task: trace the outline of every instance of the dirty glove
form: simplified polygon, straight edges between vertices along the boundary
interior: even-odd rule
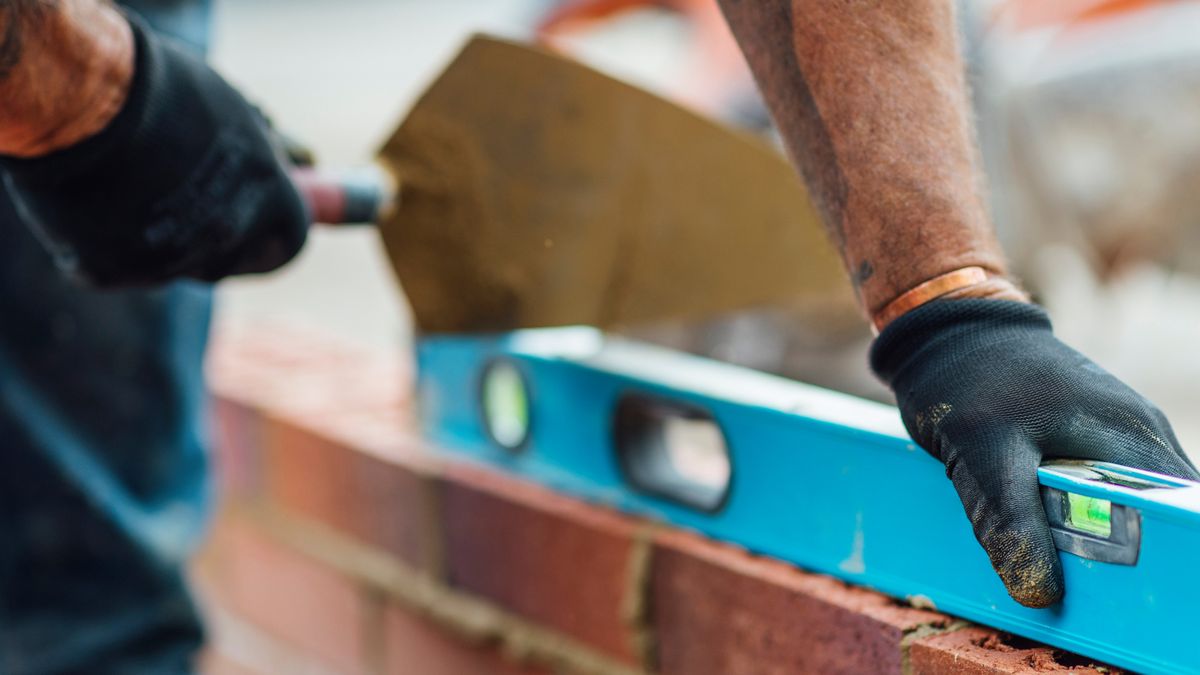
[[[267,271],[286,263],[302,246],[310,223],[305,207],[287,175],[263,117],[203,62],[153,34],[132,17],[136,56],[133,82],[122,110],[101,133],[65,149],[32,159],[2,158],[0,164],[15,205],[67,271],[92,283],[108,286],[151,284],[179,277],[213,280],[232,274]]]
[[[1039,495],[1037,468],[1044,459],[1061,458],[1099,460],[1191,479],[1200,477],[1182,451],[1166,418],[1157,408],[1125,384],[1055,338],[1047,314],[1038,307],[1013,301],[965,299],[935,301],[908,312],[886,327],[871,348],[871,368],[894,390],[905,426],[915,441],[944,463],[979,540],[1014,600],[1029,607],[1046,607],[1058,602],[1064,593],[1061,568]]]

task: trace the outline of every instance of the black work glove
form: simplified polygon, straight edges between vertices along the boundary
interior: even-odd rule
[[[1055,458],[1099,460],[1195,480],[1200,476],[1182,451],[1166,418],[1157,408],[1125,384],[1055,338],[1047,314],[1038,307],[1013,301],[965,299],[934,301],[906,313],[885,328],[871,349],[871,367],[895,392],[905,426],[916,442],[944,463],[979,540],[1014,600],[1029,607],[1047,607],[1059,601],[1064,591],[1060,564],[1040,498],[1037,470],[1042,460]]]
[[[199,59],[152,33],[131,17],[136,53],[135,72],[126,103],[111,123],[98,134],[64,150],[34,159],[0,158],[14,203],[67,271],[94,284],[108,286],[153,284],[182,276],[211,281],[231,274],[270,271],[291,259],[304,242],[310,221],[303,203],[289,179],[262,115]]]

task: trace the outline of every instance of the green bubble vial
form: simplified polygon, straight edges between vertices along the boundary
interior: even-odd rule
[[[1066,523],[1068,527],[1084,533],[1106,538],[1110,537],[1112,532],[1111,516],[1112,504],[1107,500],[1071,493],[1067,493],[1067,516]]]
[[[482,399],[485,422],[488,431],[497,444],[508,449],[516,449],[523,445],[528,437],[530,424],[530,402],[524,378],[514,364],[498,360],[485,371],[482,390]]]

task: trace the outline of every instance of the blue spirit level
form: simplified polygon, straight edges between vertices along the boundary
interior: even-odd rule
[[[973,534],[941,465],[909,440],[893,408],[761,373],[642,344],[608,338],[589,328],[554,328],[487,336],[425,337],[418,347],[420,404],[426,433],[442,447],[472,456],[576,496],[667,521],[898,597],[932,603],[940,610],[1117,665],[1145,672],[1200,672],[1200,638],[1197,633],[1200,587],[1192,579],[1200,554],[1200,484],[1113,465],[1065,462],[1040,468],[1044,503],[1063,562],[1067,593],[1061,605],[1043,610],[1024,608],[1010,599]]]

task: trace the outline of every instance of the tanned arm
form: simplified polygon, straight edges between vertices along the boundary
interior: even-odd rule
[[[1007,279],[1004,259],[993,234],[981,194],[979,166],[968,109],[952,2],[935,0],[852,2],[829,0],[721,0],[721,5],[768,103],[791,156],[806,181],[867,312],[873,315],[901,294],[927,280],[956,269],[977,265],[987,270],[992,280],[960,292],[961,296],[1026,299]]]
[[[1062,568],[1039,496],[1038,467],[1043,461],[1062,457],[1109,462],[1197,480],[1200,473],[1182,450],[1166,418],[1150,402],[1054,337],[1048,316],[1007,279],[1004,260],[987,218],[956,35],[953,0],[721,0],[721,5],[757,79],[793,159],[801,171],[839,249],[864,308],[882,330],[871,349],[871,369],[892,388],[909,435],[945,465],[976,535],[1013,600],[1030,607],[1050,607],[1064,595]],[[942,282],[951,292],[939,296]]]
[[[0,0],[0,155],[34,157],[65,148],[99,132],[115,117],[125,100],[133,76],[134,64],[133,36],[128,24],[111,5],[93,0]]]

